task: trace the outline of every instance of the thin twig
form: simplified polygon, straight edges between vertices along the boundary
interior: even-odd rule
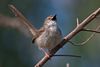
[[[81,31],[93,32],[98,33],[100,33],[100,31],[96,30],[86,29],[85,28]]]
[[[77,17],[76,22],[77,20],[77,27],[79,24],[79,19]]]
[[[49,57],[45,56],[34,66],[36,67],[41,67],[54,55],[59,49],[63,47],[65,43],[66,43],[71,39],[77,34],[88,24],[94,19],[95,19],[98,14],[100,14],[100,8],[99,8],[89,16],[82,22],[70,33],[66,36],[64,38],[61,42],[62,43],[60,43],[50,51],[49,56]]]
[[[82,31],[93,32],[85,41],[81,43],[77,43],[70,41],[68,42],[75,46],[82,46],[86,44],[87,42],[91,40],[96,33],[100,33],[98,30],[100,29],[100,24],[95,30],[87,29],[83,28],[85,29],[82,29]]]
[[[67,57],[65,56],[73,57],[77,57],[81,58],[81,56],[75,55],[63,55],[59,54],[61,55],[55,55],[52,57],[57,57],[55,56],[59,57],[57,56],[62,57],[60,56]]]
[[[92,35],[89,35],[91,36],[82,43],[80,44],[82,45],[86,44],[91,38],[92,40],[92,38],[96,33],[100,33],[97,31],[100,29],[100,25],[95,29],[94,33],[92,29],[91,32],[93,32]]]

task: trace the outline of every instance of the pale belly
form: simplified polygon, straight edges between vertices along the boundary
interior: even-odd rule
[[[60,41],[61,43],[62,37],[58,31],[58,33],[56,32],[50,33],[52,32],[44,32],[40,35],[42,36],[40,36],[35,40],[37,41],[35,41],[39,48],[44,48],[51,49],[55,47]]]

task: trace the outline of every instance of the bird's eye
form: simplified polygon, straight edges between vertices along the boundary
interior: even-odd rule
[[[48,17],[48,20],[52,19],[50,18],[52,17]]]
[[[50,16],[46,18],[48,19],[49,20],[50,20],[54,17]]]

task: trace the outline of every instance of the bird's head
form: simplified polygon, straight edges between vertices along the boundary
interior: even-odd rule
[[[46,28],[50,27],[57,26],[56,21],[57,20],[56,15],[52,16],[49,16],[45,19],[44,26]]]

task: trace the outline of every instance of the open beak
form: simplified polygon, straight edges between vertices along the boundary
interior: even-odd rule
[[[56,20],[56,15],[54,15],[52,19],[52,20]]]

